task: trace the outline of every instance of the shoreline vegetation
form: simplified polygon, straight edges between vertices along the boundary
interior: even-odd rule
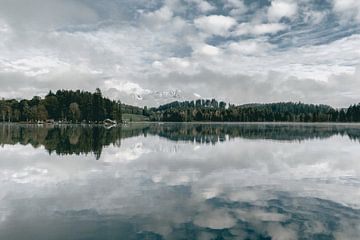
[[[93,93],[85,91],[59,90],[54,93],[50,91],[44,98],[36,96],[29,100],[4,99],[0,100],[0,122],[10,122],[28,124],[96,124],[115,125],[119,123],[140,122],[194,122],[198,123],[205,122],[221,122],[270,123],[274,122],[293,123],[355,123],[360,122],[360,104],[355,104],[343,109],[336,109],[327,105],[320,105],[289,102],[270,103],[262,104],[252,104],[236,105],[212,99],[202,99],[181,102],[177,101],[151,108],[133,106],[103,97],[99,88]]]

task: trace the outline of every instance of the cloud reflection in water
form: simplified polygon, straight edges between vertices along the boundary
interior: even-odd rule
[[[11,127],[10,134],[2,132],[1,139],[5,145],[1,148],[0,175],[0,239],[26,239],[30,236],[37,239],[237,239],[348,239],[360,238],[360,188],[359,141],[354,141],[359,131],[358,126],[308,125],[189,125],[178,125],[164,125],[133,126],[119,131],[117,135],[109,130],[98,130],[97,136],[103,136],[101,154],[96,162],[91,151],[81,153],[75,148],[79,142],[73,142],[72,147],[62,147],[68,151],[63,154],[56,148],[55,140],[50,137],[51,129],[47,129],[47,134],[39,134],[44,128],[35,128],[28,136],[46,136],[41,140],[29,137],[27,141],[13,136],[25,136],[23,132],[30,131]],[[61,134],[77,132],[79,139],[93,130],[72,128],[62,129]],[[57,154],[49,154],[51,145]],[[69,149],[80,155],[74,155]]]

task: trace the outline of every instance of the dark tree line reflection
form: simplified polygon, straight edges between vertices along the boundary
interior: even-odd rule
[[[23,145],[31,144],[35,148],[42,146],[49,152],[49,154],[55,153],[59,155],[93,153],[98,158],[100,157],[103,147],[111,144],[120,145],[121,133],[121,129],[113,129],[109,131],[102,127],[97,126],[93,127],[66,126],[56,127],[47,127],[32,125],[3,125],[0,132],[1,144],[15,144],[19,143]]]
[[[314,139],[319,139],[328,138],[335,135],[347,136],[351,139],[356,140],[360,140],[360,125],[342,125],[320,124],[166,124],[152,127],[149,131],[152,134],[158,135],[174,141],[186,141],[200,143],[206,143],[217,144],[215,143],[237,138],[252,139],[264,139],[282,141],[300,141]]]
[[[173,124],[169,123],[165,124],[157,124],[145,123],[143,124],[133,124],[126,126],[107,129],[102,126],[92,125],[70,125],[48,126],[5,124],[0,124],[0,143],[2,146],[8,144],[12,145],[17,144],[27,145],[29,144],[36,148],[42,146],[51,154],[53,153],[61,155],[77,154],[75,155],[93,153],[97,159],[100,158],[103,148],[107,146],[112,145],[120,147],[121,143],[121,139],[139,136],[153,135],[162,137],[172,141],[177,141],[194,142],[204,144],[213,144],[237,138],[252,139],[265,139],[281,141],[298,141],[328,138],[337,135],[346,136],[353,140],[360,141],[360,126],[355,125],[299,124]]]

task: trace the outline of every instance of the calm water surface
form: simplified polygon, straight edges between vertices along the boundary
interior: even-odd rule
[[[284,239],[360,239],[360,125],[333,125],[319,124],[315,125],[277,124],[135,124],[118,128],[106,129],[102,127],[76,126],[34,126],[1,124],[0,132],[0,239],[10,240],[95,239]]]

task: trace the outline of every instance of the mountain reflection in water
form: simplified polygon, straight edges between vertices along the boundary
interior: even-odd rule
[[[360,239],[360,125],[301,124],[133,124],[117,128],[106,129],[101,126],[43,126],[2,124],[0,130],[0,239],[22,240],[83,239],[97,240],[110,239],[298,239]]]

